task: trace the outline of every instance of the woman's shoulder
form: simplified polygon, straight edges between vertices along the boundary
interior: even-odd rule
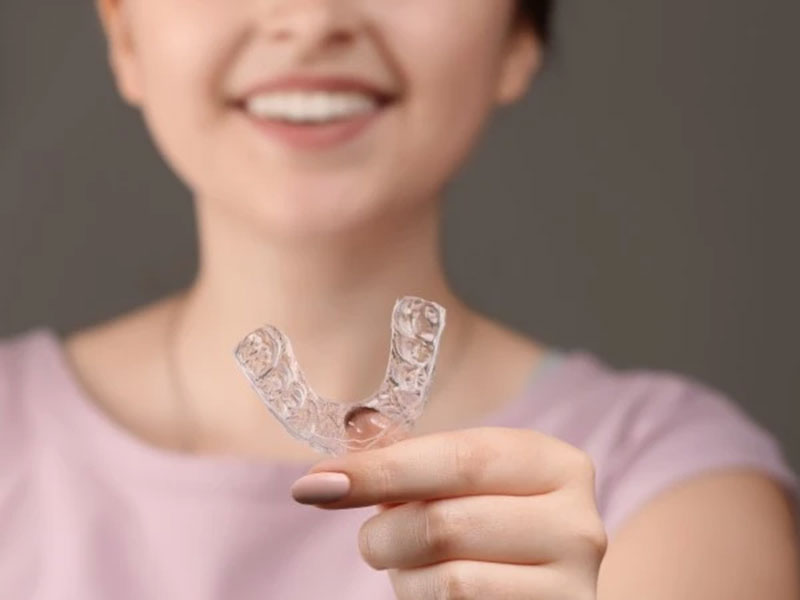
[[[798,478],[786,459],[781,443],[764,424],[755,419],[739,401],[696,378],[668,370],[643,368],[615,368],[590,352],[575,351],[563,354],[561,373],[540,419],[541,424],[553,434],[585,450],[595,460],[598,503],[609,530],[614,530],[627,514],[660,491],[696,475],[723,469],[750,469],[758,471],[777,481],[797,498],[799,489]]]
[[[42,398],[58,394],[57,383],[48,367],[52,358],[52,349],[58,338],[57,333],[47,326],[35,326],[17,333],[4,335],[0,339],[0,463],[16,465],[21,465],[20,456],[28,445],[28,440],[33,437],[36,405]],[[4,467],[4,471],[8,473],[8,467]]]
[[[581,350],[558,352],[557,368],[551,368],[549,387],[550,397],[541,415],[552,414],[551,420],[561,425],[574,424],[574,436],[589,435],[599,428],[616,428],[618,443],[632,443],[659,431],[664,432],[681,423],[696,423],[703,419],[720,424],[724,421],[746,421],[754,427],[764,430],[738,401],[716,388],[692,376],[669,370],[642,367],[628,368],[614,367],[594,353]]]
[[[9,436],[18,431],[26,411],[25,394],[31,390],[27,384],[32,371],[36,368],[37,358],[41,357],[51,331],[44,327],[34,327],[21,332],[0,337],[0,432],[0,443],[8,442]]]
[[[52,332],[46,328],[36,327],[18,333],[0,337],[0,516],[5,523],[6,512],[13,510],[23,500],[33,455],[31,449],[35,434],[34,402],[37,395],[31,383],[35,378],[37,367],[43,364],[46,347]]]

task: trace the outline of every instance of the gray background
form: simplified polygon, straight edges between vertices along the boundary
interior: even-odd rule
[[[798,390],[800,386],[798,253],[798,148],[800,88],[798,81],[798,0],[609,0],[562,0],[550,63],[524,103],[500,114],[450,190],[446,225],[448,266],[458,288],[468,299],[491,314],[558,347],[590,349],[618,367],[644,366],[682,371],[724,390],[782,439],[794,468],[800,467]],[[138,116],[118,100],[105,63],[104,43],[90,3],[1,0],[0,5],[0,335],[9,335],[43,323],[63,332],[124,312],[189,282],[196,260],[190,196],[156,154]]]

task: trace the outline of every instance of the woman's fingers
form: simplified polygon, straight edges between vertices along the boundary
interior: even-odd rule
[[[449,598],[492,598],[552,600],[594,597],[598,566],[605,550],[605,532],[595,504],[594,466],[586,453],[556,438],[525,429],[484,427],[446,432],[405,439],[389,446],[320,461],[292,487],[296,500],[334,509],[378,504],[384,508],[362,525],[358,544],[367,563],[378,569],[389,569],[398,598],[409,600]],[[342,474],[337,489],[316,486],[315,475],[324,479],[332,472]]]
[[[478,600],[498,599],[509,600],[572,600],[585,597],[585,584],[561,570],[538,566],[466,561],[459,560],[445,562],[422,568],[389,572],[397,600],[473,599]]]
[[[563,556],[575,557],[577,553],[594,554],[600,527],[599,521],[585,519],[585,524],[574,518],[567,522],[560,516],[567,512],[573,516],[575,512],[570,506],[581,500],[562,493],[534,496],[469,496],[425,502],[413,502],[400,505],[376,514],[363,523],[358,536],[359,549],[365,561],[375,569],[412,568],[458,559],[533,565],[553,562]]]
[[[444,432],[404,439],[387,447],[353,453],[319,462],[308,473],[342,472],[347,474],[352,484],[344,499],[319,505],[325,508],[343,508],[480,494],[529,495],[552,492],[576,478],[575,473],[592,466],[576,448],[555,438],[527,429],[483,427]]]

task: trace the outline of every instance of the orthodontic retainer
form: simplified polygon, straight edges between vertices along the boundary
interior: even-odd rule
[[[264,404],[294,438],[304,441],[316,451],[339,456],[349,451],[370,449],[388,436],[403,435],[410,432],[427,402],[445,322],[445,309],[435,302],[414,296],[406,296],[396,300],[392,314],[390,354],[384,379],[377,391],[357,404],[346,404],[319,397],[307,382],[297,362],[288,337],[273,325],[265,325],[248,334],[234,349],[234,359]],[[351,417],[361,411],[377,412],[385,426],[369,438],[353,439],[346,432]]]

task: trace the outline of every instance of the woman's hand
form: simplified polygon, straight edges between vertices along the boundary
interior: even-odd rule
[[[460,599],[595,600],[598,570],[606,548],[607,538],[594,501],[594,467],[588,455],[566,443],[532,430],[485,427],[411,437],[386,447],[326,459],[315,465],[308,473],[345,473],[350,481],[349,489],[341,475],[338,492],[344,497],[323,503],[324,489],[309,495],[309,474],[297,481],[292,490],[296,500],[332,510],[378,504],[379,512],[364,522],[359,533],[359,548],[366,562],[376,569],[387,569],[399,600]],[[333,475],[331,487],[338,486]]]

